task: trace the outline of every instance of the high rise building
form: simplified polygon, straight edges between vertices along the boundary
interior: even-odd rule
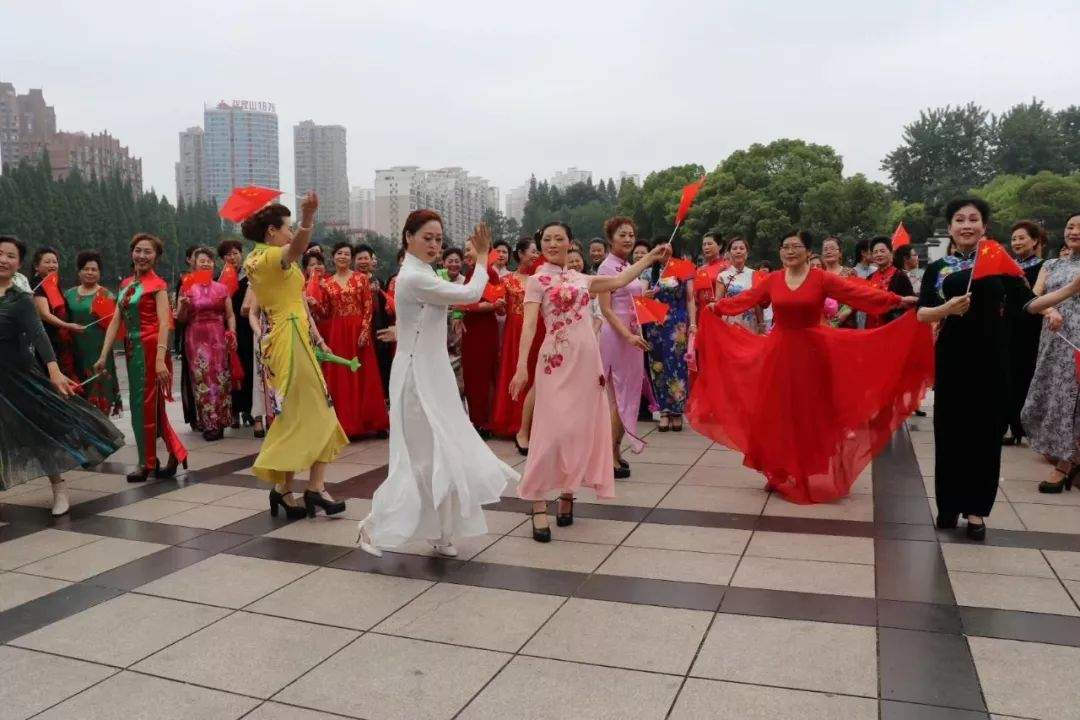
[[[390,168],[377,170],[374,185],[375,196],[372,229],[377,233],[392,239],[399,236],[410,211],[418,207],[415,203],[415,184],[420,174],[419,166],[395,166]]]
[[[6,163],[11,163],[16,151],[19,135],[18,131],[17,94],[14,86],[10,83],[0,82],[0,168]]]
[[[432,170],[421,170],[416,166],[398,166],[376,171],[374,209],[374,229],[377,233],[394,238],[399,236],[408,213],[419,208],[432,208],[443,216],[446,244],[462,245],[480,221],[486,208],[497,208],[498,192],[486,179],[469,175],[462,167],[451,167]]]
[[[641,183],[640,174],[636,173],[631,173],[624,171],[620,171],[617,187],[621,187],[622,182],[625,180],[630,180],[636,185],[640,187]]]
[[[231,103],[221,102],[212,107],[204,107],[203,168],[203,185],[206,197],[214,199],[220,208],[235,187],[250,185],[280,188],[278,141],[278,121],[274,103],[259,101],[235,101]]]
[[[365,188],[356,186],[351,189],[349,203],[349,226],[353,229],[359,229],[370,230],[374,229],[375,188]]]
[[[81,132],[57,132],[48,140],[46,146],[54,179],[62,179],[75,169],[83,176],[102,178],[118,175],[122,182],[130,183],[135,194],[142,192],[142,163],[140,158],[132,157],[128,148],[123,146],[107,132],[88,134]]]
[[[296,191],[297,199],[313,189],[320,197],[319,219],[326,224],[347,227],[350,223],[350,199],[346,166],[346,129],[339,125],[318,125],[307,119],[294,126],[294,148]]]
[[[586,170],[581,170],[575,167],[571,167],[564,171],[557,171],[552,177],[550,181],[551,185],[561,190],[564,190],[572,185],[583,182],[588,182],[592,177],[592,171]]]
[[[179,133],[179,153],[180,160],[176,164],[176,171],[177,199],[187,204],[207,198],[204,186],[203,157],[203,142],[204,132],[202,128],[195,126]]]
[[[528,198],[529,185],[527,184],[511,189],[506,195],[504,213],[507,218],[512,218],[520,223],[523,219],[525,206],[527,202]]]
[[[15,165],[24,158],[36,160],[40,157],[48,142],[56,133],[56,117],[54,108],[46,104],[41,89],[32,89],[26,94],[19,96],[11,83],[0,83],[0,164]]]

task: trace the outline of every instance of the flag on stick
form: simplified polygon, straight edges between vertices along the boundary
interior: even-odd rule
[[[40,284],[45,293],[50,309],[55,309],[64,306],[65,302],[63,295],[59,288],[59,273],[55,271],[46,276]]]
[[[903,223],[901,221],[892,235],[891,244],[894,252],[899,248],[911,244],[911,238]]]
[[[975,255],[974,263],[969,280],[968,287],[970,293],[971,284],[976,280],[997,275],[1010,276],[1020,278],[1025,278],[1023,270],[998,242],[985,238],[978,242]]]
[[[181,283],[181,293],[187,293],[196,285],[209,284],[212,280],[212,271],[208,270],[190,272],[182,276]]]
[[[700,180],[686,185],[682,188],[682,194],[678,210],[675,219],[676,228],[681,225],[688,213],[694,200],[701,189],[705,181],[705,175],[703,175]]]
[[[639,324],[657,323],[662,324],[665,322],[669,309],[668,305],[659,301],[641,296],[634,296],[634,302],[635,310]]]
[[[485,288],[482,295],[482,300],[493,304],[500,299],[505,298],[506,292],[506,288],[501,284],[496,284],[488,283]]]
[[[228,291],[230,296],[234,295],[237,291],[239,287],[239,279],[235,267],[228,263],[226,263],[217,281],[225,286]]]
[[[323,276],[323,272],[320,268],[316,267],[312,272],[310,277],[305,287],[305,294],[320,304],[324,301],[324,291],[321,282]]]
[[[242,222],[273,200],[282,194],[282,191],[258,186],[248,186],[235,188],[219,212],[220,217],[235,223]]]
[[[685,260],[672,257],[670,258],[661,275],[662,278],[673,277],[680,282],[682,282],[694,277],[697,272],[697,268],[692,262]]]

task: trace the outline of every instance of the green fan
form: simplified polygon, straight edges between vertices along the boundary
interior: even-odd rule
[[[357,371],[361,364],[358,358],[346,359],[329,352],[324,351],[316,348],[315,353],[316,359],[321,362],[327,362],[341,365],[350,368],[353,372]]]

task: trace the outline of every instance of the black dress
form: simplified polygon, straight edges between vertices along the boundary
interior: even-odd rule
[[[1000,473],[1002,433],[1008,417],[1012,376],[1012,329],[1024,306],[1033,296],[1022,279],[1004,276],[990,276],[972,283],[972,305],[965,315],[948,317],[942,321],[935,349],[936,366],[934,415],[936,500],[939,514],[945,517],[968,514],[984,517],[989,516],[996,497]],[[970,276],[973,253],[939,259],[928,266],[922,281],[919,306],[936,307],[951,298],[965,294]]]
[[[181,362],[180,388],[184,422],[194,430],[201,431],[199,426],[195,399],[190,380],[190,374],[187,355],[184,351],[184,343],[186,323],[175,319],[174,324],[173,340],[175,353]],[[179,302],[183,273],[177,281],[174,297],[177,303]]]
[[[374,298],[375,302],[372,323],[374,333],[395,325],[396,320],[389,310],[386,295],[377,279],[372,278]],[[389,402],[389,387],[390,375],[396,343],[383,341],[376,339],[374,348],[380,371],[384,399]]]
[[[1043,320],[1043,316],[1036,314],[1025,313],[1016,318],[1012,336],[1013,350],[1012,380],[1007,425],[1012,438],[1021,438],[1026,436],[1020,417],[1036,367]],[[1036,255],[1021,264],[1029,285],[1034,287],[1043,263]]]
[[[232,391],[232,410],[235,417],[250,417],[252,405],[254,355],[253,332],[250,324],[241,313],[241,308],[249,285],[249,281],[246,272],[241,272],[238,283],[238,289],[232,296],[231,300],[236,321],[237,352],[244,370],[244,378],[240,388]]]
[[[56,360],[52,346],[45,332],[30,294],[11,287],[0,298],[0,486],[5,489],[42,476],[55,476],[76,468],[89,468],[99,464],[124,445],[124,436],[102,413],[80,397],[63,398],[42,371],[34,357],[35,352],[45,365]]]

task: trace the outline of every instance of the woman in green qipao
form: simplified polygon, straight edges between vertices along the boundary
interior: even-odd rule
[[[84,326],[85,330],[74,336],[74,358],[76,379],[80,382],[87,401],[106,415],[118,415],[122,409],[122,403],[113,355],[109,354],[106,363],[106,373],[95,377],[94,364],[100,356],[111,314],[101,318],[95,313],[94,303],[104,299],[115,311],[115,296],[100,284],[101,270],[101,255],[95,251],[79,252],[76,262],[80,284],[64,292],[69,316],[74,323]]]

